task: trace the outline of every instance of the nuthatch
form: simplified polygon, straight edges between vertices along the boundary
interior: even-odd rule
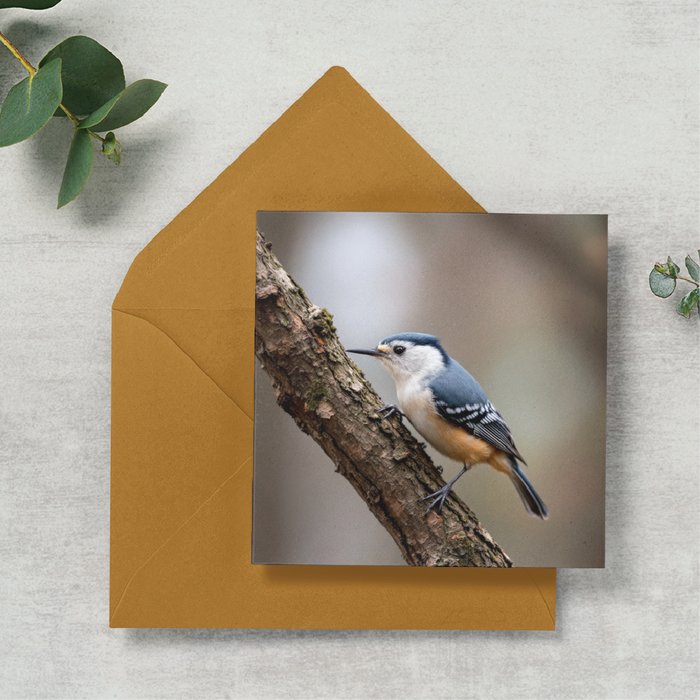
[[[426,515],[434,506],[440,512],[453,484],[474,464],[485,463],[510,477],[528,513],[543,519],[548,517],[547,508],[519,466],[518,461],[525,463],[514,443],[510,430],[475,379],[458,363],[449,357],[436,336],[418,333],[402,333],[383,339],[375,349],[353,349],[347,351],[377,357],[389,370],[395,380],[400,409],[393,405],[386,405],[381,409],[388,416],[395,412],[406,416],[421,435],[442,454],[463,464],[463,470],[442,488],[422,500],[435,497],[426,511]]]

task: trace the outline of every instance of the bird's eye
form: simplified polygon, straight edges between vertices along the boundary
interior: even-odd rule
[[[405,351],[406,348],[403,346],[399,345],[394,348],[394,350],[395,354],[400,355],[402,355]]]

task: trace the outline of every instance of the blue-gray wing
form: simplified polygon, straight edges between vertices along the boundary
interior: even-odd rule
[[[515,445],[510,431],[506,423],[487,398],[480,385],[458,363],[451,361],[449,371],[431,384],[436,410],[441,417],[454,425],[462,428],[471,434],[482,439],[495,447],[525,463]]]
[[[476,436],[525,463],[514,443],[511,433],[503,419],[490,402],[483,404],[469,404],[462,406],[451,406],[436,399],[435,404],[439,415],[452,424],[465,429],[469,433]]]

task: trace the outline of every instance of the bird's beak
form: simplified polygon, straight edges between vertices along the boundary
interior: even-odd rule
[[[377,357],[384,357],[386,353],[380,350],[376,349],[348,349],[347,352],[351,353],[362,354]]]

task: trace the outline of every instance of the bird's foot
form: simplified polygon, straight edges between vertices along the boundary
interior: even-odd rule
[[[424,515],[427,516],[430,511],[437,505],[437,513],[441,513],[442,508],[451,488],[451,484],[447,484],[436,492],[430,494],[422,499],[420,500],[424,501],[431,498],[436,497],[434,501],[429,505]]]
[[[385,412],[384,418],[388,418],[395,414],[399,417],[400,421],[403,418],[404,414],[395,404],[386,404],[378,410],[377,413],[381,414]]]
[[[438,505],[437,512],[440,513],[452,486],[463,474],[467,472],[470,466],[465,464],[462,470],[446,485],[437,491],[423,498],[423,501],[433,497],[436,497],[434,501],[429,505],[424,515],[427,516],[431,509]]]

